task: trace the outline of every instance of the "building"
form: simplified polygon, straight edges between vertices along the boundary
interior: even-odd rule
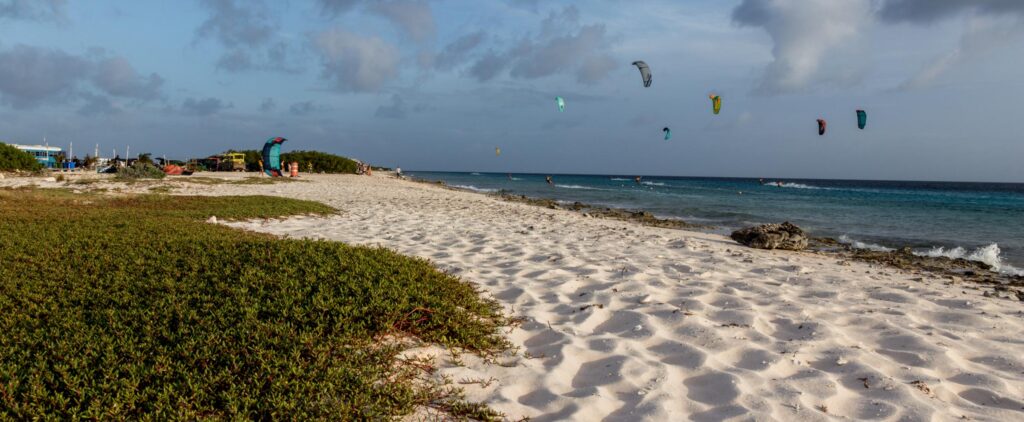
[[[47,168],[54,168],[58,167],[57,156],[62,154],[63,150],[61,148],[57,147],[38,145],[28,145],[8,144],[20,150],[27,152],[35,157],[38,162]]]

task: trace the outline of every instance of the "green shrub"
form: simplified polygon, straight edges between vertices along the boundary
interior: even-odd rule
[[[42,169],[42,165],[31,154],[4,143],[0,143],[0,171],[36,171]]]
[[[154,165],[149,163],[135,162],[132,166],[123,167],[118,169],[116,178],[129,180],[142,179],[163,179],[166,175],[163,171]]]
[[[342,156],[315,151],[294,151],[281,154],[281,159],[282,169],[286,168],[287,163],[296,162],[300,163],[300,172],[308,172],[309,165],[312,164],[313,172],[320,173],[341,173],[354,174],[358,165],[354,160]],[[229,150],[228,152],[245,154],[246,169],[249,171],[259,171],[259,162],[262,158],[262,154],[261,150]]]
[[[284,163],[298,162],[300,166],[300,171],[304,172],[308,171],[309,164],[312,163],[313,172],[320,173],[344,173],[355,174],[358,165],[355,161],[341,156],[314,151],[295,151],[281,154],[282,168]]]
[[[396,359],[404,346],[380,339],[414,336],[424,340],[485,353],[508,347],[497,328],[505,322],[495,302],[481,299],[473,286],[433,269],[425,260],[405,257],[384,249],[353,247],[333,242],[281,239],[202,222],[213,214],[221,219],[266,218],[299,213],[327,213],[333,210],[319,203],[267,197],[183,197],[152,195],[111,197],[49,190],[0,190],[0,304],[0,420],[156,420],[179,419],[380,420],[411,413],[416,406],[436,406],[460,416],[488,419],[497,415],[486,407],[462,401],[454,390],[413,381],[421,369]]]

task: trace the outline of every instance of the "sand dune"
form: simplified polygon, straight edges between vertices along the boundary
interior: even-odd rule
[[[340,216],[234,223],[236,227],[286,236],[329,239],[364,245],[378,245],[425,258],[479,286],[527,322],[508,334],[520,351],[489,365],[470,355],[461,355],[458,366],[447,353],[437,353],[446,374],[465,385],[471,399],[482,400],[515,420],[526,415],[534,420],[884,420],[1024,420],[1024,303],[981,295],[981,290],[939,279],[810,254],[749,250],[719,235],[646,227],[502,201],[481,195],[381,177],[312,176],[313,183],[254,186],[185,186],[179,193],[222,194],[260,193],[324,201],[345,211]]]

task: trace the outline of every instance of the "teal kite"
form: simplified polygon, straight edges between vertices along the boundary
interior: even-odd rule
[[[866,111],[862,110],[858,110],[856,111],[858,123],[858,128],[862,130],[866,127],[867,120],[867,116]]]
[[[666,127],[664,128],[663,129],[664,135],[664,139],[666,140],[670,140],[671,138],[671,132],[670,128]]]
[[[565,106],[565,101],[562,97],[558,96],[556,98],[556,102],[558,109],[560,112],[564,112]]]
[[[280,147],[287,139],[280,137],[267,139],[262,152],[262,157],[264,165],[264,172],[270,176],[274,177],[278,177],[282,176],[281,170],[280,153]]]

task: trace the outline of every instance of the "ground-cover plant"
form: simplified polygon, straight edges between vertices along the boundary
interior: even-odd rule
[[[212,215],[222,219],[260,218],[334,211],[319,203],[268,197],[181,197],[164,195],[110,196],[27,189],[0,191],[0,363],[0,419],[313,419],[346,420],[384,419],[409,413],[417,406],[433,406],[460,415],[487,419],[497,415],[482,406],[462,401],[455,391],[415,380],[421,365],[400,364],[401,342],[380,340],[408,337],[482,353],[492,353],[508,347],[497,328],[505,322],[496,303],[482,299],[471,285],[438,271],[423,260],[401,256],[388,250],[348,246],[333,242],[281,239],[203,222]]]

